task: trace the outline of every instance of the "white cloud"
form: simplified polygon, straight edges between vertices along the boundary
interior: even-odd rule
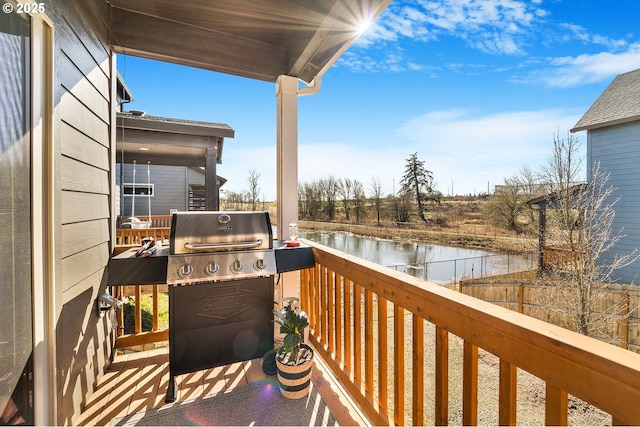
[[[417,151],[428,169],[432,170],[442,192],[446,193],[452,182],[455,192],[459,194],[479,193],[487,190],[487,183],[492,190],[493,185],[502,183],[503,179],[514,175],[524,164],[535,170],[547,160],[549,154],[554,132],[560,131],[561,137],[565,136],[565,132],[576,123],[581,115],[559,110],[522,111],[518,112],[493,114],[482,116],[463,110],[445,110],[427,113],[409,120],[399,129],[399,134],[408,140],[413,151]]]
[[[565,57],[553,58],[548,61],[548,66],[532,72],[524,78],[514,79],[514,81],[537,84],[560,88],[576,86],[610,80],[617,75],[640,68],[640,43],[630,44],[626,51],[617,53],[607,52],[602,52],[594,54],[584,54],[573,57]]]
[[[407,120],[396,132],[389,146],[372,148],[364,144],[299,144],[299,182],[303,183],[330,177],[357,179],[363,183],[366,193],[370,192],[372,178],[380,179],[385,195],[397,191],[403,174],[406,158],[415,151],[432,173],[440,191],[447,195],[453,186],[455,194],[477,194],[492,190],[493,186],[514,175],[525,165],[536,171],[548,160],[554,133],[560,131],[560,137],[566,137],[566,131],[575,125],[583,112],[578,113],[555,109],[482,115],[461,109],[430,111]],[[275,200],[275,145],[249,150],[237,149],[225,151],[224,165],[219,167],[219,174],[230,180],[225,187],[228,191],[243,192],[247,187],[248,170],[255,169],[260,173],[260,184],[266,199]]]
[[[377,43],[394,42],[402,38],[411,38],[422,42],[436,40],[439,35],[447,35],[462,38],[477,48],[492,53],[522,53],[521,40],[515,38],[526,35],[526,29],[547,13],[527,1],[513,0],[469,0],[462,2],[458,0],[446,0],[437,2],[418,0],[414,2],[403,2],[391,5],[356,44],[362,47],[370,47]]]

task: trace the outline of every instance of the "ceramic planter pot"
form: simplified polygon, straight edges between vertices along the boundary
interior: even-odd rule
[[[276,359],[277,373],[280,390],[283,396],[291,399],[299,399],[308,395],[311,383],[311,375],[313,363],[313,351],[311,347],[305,344],[301,344],[300,354],[298,364],[293,364],[293,361],[289,361],[290,354],[284,353],[279,350],[276,355]]]

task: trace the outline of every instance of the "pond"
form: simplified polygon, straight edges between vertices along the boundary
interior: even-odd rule
[[[535,268],[537,260],[535,252],[502,254],[474,249],[382,239],[360,236],[343,232],[300,232],[298,236],[399,271],[440,284],[454,283],[462,279],[476,278],[499,274],[503,274]]]

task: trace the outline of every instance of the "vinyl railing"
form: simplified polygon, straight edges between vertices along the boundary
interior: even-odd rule
[[[515,312],[308,241],[313,246],[316,267],[301,272],[301,305],[310,318],[310,342],[351,397],[375,425],[424,424],[428,410],[435,425],[448,425],[450,380],[449,349],[450,337],[456,336],[463,340],[462,361],[462,425],[476,425],[481,404],[494,405],[497,399],[498,424],[515,426],[517,417],[518,368],[544,381],[544,422],[548,425],[568,425],[569,393],[609,414],[613,425],[640,425],[640,355],[613,346]],[[492,402],[479,402],[479,349],[485,350],[499,358],[498,394]],[[435,392],[425,394],[425,376],[434,376]],[[425,357],[434,360],[433,374],[425,375]],[[425,334],[425,327],[435,327],[433,335]],[[424,336],[433,336],[434,343],[426,343]],[[425,354],[425,348],[434,348],[435,354]]]

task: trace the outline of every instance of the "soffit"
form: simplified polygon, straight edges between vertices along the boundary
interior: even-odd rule
[[[308,83],[327,69],[358,36],[363,21],[375,19],[392,0],[217,0],[213,1],[193,0],[107,0],[110,6],[110,43],[117,52],[191,66],[266,81],[275,82],[279,75],[294,76]]]
[[[117,112],[116,141],[117,159],[118,163],[131,163],[135,162],[143,164],[149,162],[155,165],[162,165],[200,167],[206,167],[206,158],[208,150],[215,150],[216,162],[221,164],[224,139],[226,137],[234,138],[234,130],[226,124],[186,120],[144,115],[138,115],[127,112]]]

